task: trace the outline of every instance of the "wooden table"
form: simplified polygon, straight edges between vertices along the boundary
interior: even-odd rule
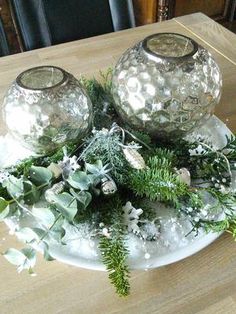
[[[39,276],[31,277],[26,273],[17,274],[14,267],[2,257],[0,261],[0,314],[27,313],[97,314],[114,313],[174,313],[179,314],[202,313],[236,313],[236,245],[226,233],[211,245],[197,254],[177,263],[147,272],[143,271],[132,272],[131,279],[131,296],[125,299],[117,297],[107,278],[107,273],[84,270],[65,265],[58,262],[46,262],[39,256],[36,271]],[[221,102],[216,111],[217,115],[231,127],[236,132],[236,36],[212,20],[201,14],[193,14],[157,24],[150,25],[103,36],[77,41],[48,48],[2,58],[0,60],[0,101],[12,80],[22,71],[30,67],[41,65],[52,65],[61,66],[78,77],[82,74],[89,77],[114,64],[120,55],[129,47],[146,36],[156,32],[177,32],[191,37],[212,52],[220,67],[223,74],[223,93]],[[5,248],[22,246],[13,236],[8,235],[6,227],[3,223],[0,227],[0,250],[4,252]],[[4,125],[0,130],[4,131]]]

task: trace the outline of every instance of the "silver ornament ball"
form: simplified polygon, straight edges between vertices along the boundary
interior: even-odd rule
[[[24,146],[30,149],[35,153],[44,154],[64,145],[69,142],[73,142],[81,140],[86,134],[90,128],[92,123],[92,105],[88,96],[77,79],[67,72],[60,68],[52,66],[43,66],[29,69],[19,75],[10,87],[4,99],[3,112],[4,119],[10,133]]]
[[[146,38],[125,52],[119,60],[114,69],[112,83],[112,91],[116,109],[122,119],[135,128],[146,132],[155,137],[162,137],[172,139],[181,137],[198,126],[209,118],[220,99],[222,82],[221,75],[219,68],[209,52],[194,41],[188,37],[175,33],[157,33]]]
[[[117,186],[116,184],[112,179],[104,178],[102,181],[101,187],[102,193],[106,196],[112,195],[113,194],[117,192]]]

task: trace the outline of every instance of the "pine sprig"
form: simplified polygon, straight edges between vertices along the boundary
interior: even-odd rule
[[[99,248],[101,252],[102,261],[106,267],[109,274],[109,278],[111,282],[115,287],[117,293],[121,296],[125,296],[129,295],[130,290],[129,277],[129,270],[127,260],[129,253],[127,248],[124,243],[125,237],[125,231],[123,221],[122,200],[116,195],[113,199],[106,202],[102,209],[101,213],[104,219],[103,221],[106,227],[108,228],[110,236],[108,237],[101,235],[99,244]]]
[[[231,234],[234,240],[236,241],[236,216],[228,216],[230,217],[226,217],[224,220],[220,221],[202,221],[200,222],[207,233],[212,232],[220,233],[221,232],[225,231]]]
[[[117,133],[110,133],[107,129],[107,131],[100,130],[102,131],[97,131],[97,133],[86,142],[87,148],[85,147],[83,158],[86,162],[92,162],[98,159],[102,161],[104,165],[108,163],[111,168],[111,175],[116,179],[117,183],[122,183],[126,174],[127,162],[122,151],[120,135]],[[92,145],[89,144],[92,143]]]
[[[147,168],[143,169],[144,170],[132,171],[130,172],[129,183],[129,187],[133,190],[135,194],[141,197],[146,197],[153,201],[157,200],[168,203],[168,202],[172,203],[176,207],[178,207],[180,198],[187,194],[188,188],[186,184],[180,181],[176,173],[173,172],[172,166],[172,154],[168,151],[163,150],[162,152],[158,151],[161,156],[159,159],[158,155],[151,157],[147,160]]]
[[[129,277],[129,271],[126,260],[129,253],[127,249],[124,244],[124,240],[122,236],[117,236],[109,238],[108,237],[102,236],[100,240],[99,246],[102,256],[102,261],[106,267],[109,274],[109,278],[111,282],[115,287],[117,293],[121,296],[125,296],[129,295],[130,290]]]
[[[114,102],[111,91],[111,79],[112,69],[108,69],[108,72],[100,72],[100,76],[97,80],[96,78],[88,79],[82,77],[80,81],[85,88],[89,96],[94,107],[94,125],[96,128],[109,127],[112,121],[114,121],[118,119],[116,112],[113,105]]]

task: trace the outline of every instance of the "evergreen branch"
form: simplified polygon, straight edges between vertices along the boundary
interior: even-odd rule
[[[91,163],[98,159],[102,161],[104,165],[105,164],[109,164],[111,167],[111,174],[118,183],[122,183],[126,174],[127,162],[122,151],[120,135],[117,133],[111,133],[100,130],[102,131],[97,131],[93,137],[88,139],[86,143],[87,147],[86,146],[83,153],[83,159],[87,162]],[[92,145],[89,144],[92,143]]]
[[[140,170],[131,170],[129,178],[129,187],[133,190],[136,195],[143,197],[148,197],[152,201],[156,200],[161,201],[166,203],[170,202],[176,206],[174,207],[179,207],[180,198],[188,194],[188,186],[184,183],[180,181],[177,175],[173,172],[171,160],[172,156],[169,151],[162,150],[161,154],[163,155],[159,158],[158,155],[149,158],[147,162],[147,168]],[[165,159],[164,154],[166,157]]]
[[[201,226],[204,228],[207,233],[212,232],[220,233],[221,232],[225,231],[231,234],[234,240],[236,241],[236,216],[230,216],[228,217],[221,221],[200,221]]]
[[[129,295],[130,290],[129,277],[129,270],[126,261],[129,253],[123,242],[123,238],[121,235],[119,236],[116,235],[113,239],[113,237],[110,238],[103,236],[100,239],[99,248],[101,252],[102,256],[102,261],[106,267],[109,274],[109,278],[111,282],[115,287],[117,293],[121,296],[125,296]]]
[[[111,77],[112,69],[108,69],[108,72],[100,72],[100,80],[94,79],[96,78],[91,79],[87,79],[82,77],[80,81],[85,88],[91,100],[92,104],[94,104],[94,126],[98,128],[106,127],[110,127],[112,121],[114,121],[118,119],[115,109],[113,104],[114,102],[111,91]]]
[[[124,239],[125,231],[123,221],[122,200],[116,195],[113,199],[106,202],[105,203],[100,213],[103,219],[104,224],[107,226],[108,230],[110,236],[108,237],[101,235],[100,239],[99,248],[101,252],[102,257],[102,261],[106,267],[109,273],[109,278],[111,282],[115,287],[117,293],[121,296],[125,296],[129,295],[130,290],[129,277],[129,269],[127,264],[127,260],[129,252],[124,243]]]

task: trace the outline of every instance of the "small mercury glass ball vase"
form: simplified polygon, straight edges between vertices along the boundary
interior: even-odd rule
[[[146,38],[125,52],[121,57],[113,70],[112,89],[116,109],[121,118],[133,127],[145,131],[154,137],[158,137],[173,140],[184,135],[200,125],[209,118],[220,99],[222,83],[221,73],[218,66],[208,51],[199,45],[193,40],[180,34],[174,33],[157,33]]]
[[[4,99],[3,110],[3,115],[10,134],[11,134],[24,146],[39,154],[45,154],[58,148],[69,142],[75,142],[81,140],[89,130],[92,124],[92,105],[88,96],[77,79],[70,74],[59,67],[49,66],[42,66],[29,69],[19,75],[10,87]]]

